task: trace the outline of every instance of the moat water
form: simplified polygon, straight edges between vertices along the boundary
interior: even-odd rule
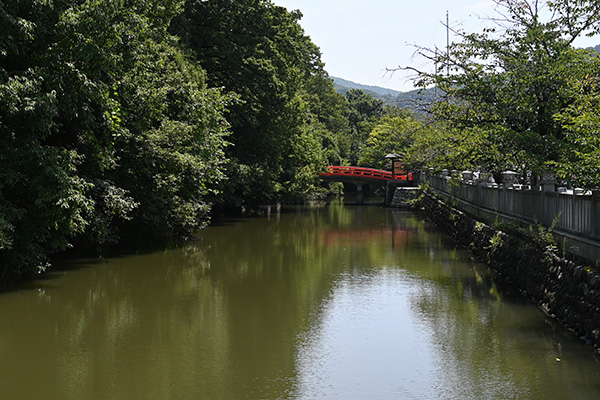
[[[593,350],[544,314],[527,299],[497,280],[487,268],[418,214],[386,209],[377,203],[359,206],[337,201],[327,205],[287,208],[259,217],[223,220],[200,233],[197,240],[182,246],[110,258],[68,260],[52,273],[19,289],[0,294],[0,398],[14,400],[123,399],[519,399],[600,399],[600,360]]]

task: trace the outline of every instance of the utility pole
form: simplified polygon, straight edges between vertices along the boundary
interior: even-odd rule
[[[446,53],[446,58],[447,58],[446,62],[447,68],[447,76],[449,76],[450,67],[449,66],[449,46],[450,42],[449,37],[449,12],[447,9],[446,16],[446,36],[447,40]]]
[[[434,56],[435,64],[435,72],[436,80],[437,80],[437,75],[439,71],[438,68],[438,50],[436,45],[435,50],[435,58]],[[437,82],[435,84],[434,96],[434,100],[436,103],[438,96],[438,86]]]

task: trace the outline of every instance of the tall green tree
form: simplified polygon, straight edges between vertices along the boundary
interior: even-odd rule
[[[320,137],[322,146],[329,165],[346,165],[351,155],[350,144],[350,134],[351,130],[348,118],[350,112],[350,106],[345,96],[335,91],[332,78],[331,80],[325,73],[312,75],[304,82],[302,93],[307,115],[306,120],[308,129],[312,130],[316,136]]]
[[[223,87],[228,91],[237,93],[241,101],[232,107],[228,119],[231,124],[232,134],[230,138],[232,146],[226,151],[231,160],[228,171],[229,180],[225,189],[225,204],[236,206],[243,204],[252,205],[278,200],[285,196],[288,189],[283,183],[291,180],[296,173],[289,161],[296,151],[303,151],[296,144],[305,137],[306,113],[300,98],[304,82],[312,75],[323,73],[319,50],[304,33],[298,22],[301,16],[299,12],[290,12],[265,0],[243,0],[239,1],[221,0],[195,1],[190,0],[186,2],[184,15],[174,23],[172,29],[195,52],[196,58],[207,72],[208,81],[214,86]]]
[[[387,154],[394,153],[402,155],[405,166],[413,167],[410,158],[411,153],[410,150],[419,136],[424,136],[428,126],[421,122],[415,119],[410,111],[406,109],[400,109],[381,118],[377,123],[370,133],[361,153],[361,157],[359,161],[359,165],[375,168],[384,169],[389,169],[388,161],[385,157]]]
[[[0,50],[0,241],[0,280],[40,271],[46,266],[48,254],[66,249],[76,240],[102,244],[119,240],[119,229],[186,236],[205,224],[215,188],[221,178],[227,125],[223,115],[229,99],[219,91],[206,88],[204,72],[190,61],[178,45],[176,38],[167,32],[171,20],[182,8],[182,1],[164,1],[159,5],[145,0],[9,1],[0,2],[0,19],[9,27],[0,34],[3,39]]]
[[[600,116],[598,112],[600,105],[600,88],[598,80],[600,76],[600,58],[597,52],[588,50],[579,50],[577,62],[583,73],[572,76],[569,82],[569,88],[574,99],[572,103],[555,116],[556,121],[564,128],[565,150],[557,161],[550,165],[563,180],[574,186],[596,188],[600,187],[600,138],[598,134],[600,130]]]
[[[72,80],[77,85],[86,85],[85,79],[100,93],[93,93],[99,104],[96,108],[102,117],[92,119],[101,123],[87,127],[69,124],[75,135],[87,135],[91,143],[82,151],[98,153],[88,165],[82,165],[81,171],[94,185],[93,193],[97,207],[103,211],[94,215],[91,233],[100,241],[113,239],[115,224],[111,224],[112,217],[122,215],[132,229],[188,236],[205,224],[210,210],[211,192],[222,177],[220,166],[224,161],[224,141],[226,123],[222,115],[227,101],[218,91],[206,89],[204,72],[188,60],[174,37],[167,32],[171,19],[182,10],[183,2],[175,0],[162,2],[160,7],[149,1],[97,0],[84,2],[67,10],[62,16],[58,26],[61,40],[58,44],[58,54],[72,56],[72,64],[79,66]],[[64,99],[74,102],[74,107],[85,105],[86,99],[78,100],[73,92],[67,92]],[[62,73],[59,78],[65,79],[69,75]]]
[[[4,24],[0,38],[0,137],[0,280],[7,281],[22,275],[44,270],[47,265],[47,253],[64,249],[75,235],[82,233],[87,226],[85,215],[92,210],[93,204],[85,194],[89,188],[89,184],[75,173],[82,157],[74,150],[52,144],[53,137],[58,131],[57,119],[61,116],[60,93],[54,88],[48,87],[48,78],[44,68],[48,63],[41,54],[47,55],[59,13],[53,7],[37,2],[5,1],[0,4],[0,20]]]
[[[437,73],[420,72],[419,86],[436,85],[446,97],[434,107],[438,118],[450,121],[456,129],[475,128],[483,134],[482,138],[505,156],[493,160],[488,152],[481,153],[480,160],[472,159],[476,164],[489,166],[499,171],[507,168],[538,172],[548,167],[548,162],[557,161],[566,150],[564,128],[554,117],[574,101],[569,85],[570,79],[581,79],[587,74],[579,60],[579,52],[573,48],[573,41],[583,34],[596,32],[600,13],[595,1],[569,0],[541,2],[534,1],[496,0],[500,15],[495,24],[480,33],[458,33],[460,41],[451,44],[445,52],[421,49],[421,54],[438,64]]]
[[[382,100],[376,99],[372,96],[359,89],[349,89],[346,95],[349,105],[347,117],[351,129],[350,136],[350,154],[349,159],[350,165],[358,165],[362,149],[368,138],[369,134],[376,124],[385,114],[384,104]]]

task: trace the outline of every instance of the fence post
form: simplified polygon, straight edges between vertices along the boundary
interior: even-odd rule
[[[509,195],[508,191],[509,187],[513,190],[513,186],[517,181],[517,172],[507,170],[502,173],[503,183],[503,197],[502,202],[499,207],[504,214],[509,214],[509,209],[508,202]],[[512,193],[514,196],[514,189]]]
[[[597,220],[598,216],[597,208],[600,203],[600,191],[596,190],[592,191],[591,201],[592,203],[590,209],[591,214],[590,216],[592,223],[592,235],[595,237],[599,235],[600,225]]]
[[[541,201],[542,213],[541,222],[547,226],[551,225],[556,215],[550,215],[548,203],[549,199],[546,193],[552,192],[556,192],[556,176],[555,172],[550,171],[546,171],[542,173],[542,177],[540,182],[541,186]]]

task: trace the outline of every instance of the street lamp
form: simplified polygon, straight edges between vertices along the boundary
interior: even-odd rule
[[[392,179],[395,180],[396,175],[400,175],[403,174],[403,167],[400,160],[401,156],[401,155],[394,153],[389,153],[389,154],[385,156],[385,158],[391,160],[391,165]]]

